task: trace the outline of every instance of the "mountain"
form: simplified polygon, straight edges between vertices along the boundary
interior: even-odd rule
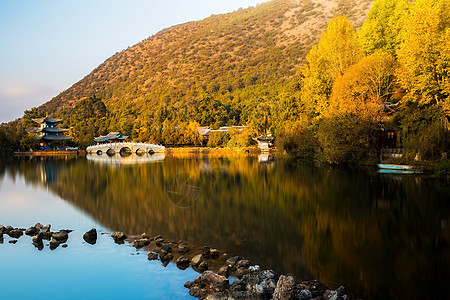
[[[360,28],[374,0],[273,0],[257,6],[222,15],[214,15],[201,21],[185,23],[165,29],[137,44],[112,56],[81,80],[38,108],[26,112],[24,118],[19,123],[27,124],[32,117],[46,115],[63,119],[63,126],[72,126],[75,141],[88,143],[94,136],[114,130],[119,130],[137,140],[148,140],[151,135],[149,128],[162,125],[165,119],[176,125],[185,122],[195,121],[204,126],[218,127],[228,124],[249,124],[260,130],[270,106],[280,100],[283,93],[295,93],[295,86],[307,53],[316,44],[327,24],[334,16],[345,15],[350,19],[355,28]]]

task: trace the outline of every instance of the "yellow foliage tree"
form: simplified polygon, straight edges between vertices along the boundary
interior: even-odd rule
[[[345,70],[358,61],[362,55],[356,39],[353,27],[348,19],[342,15],[334,18],[328,25],[317,46],[313,47],[306,57],[308,64],[303,71],[304,77],[304,83],[302,91],[302,101],[305,106],[306,113],[311,116],[316,116],[321,114],[328,106],[328,98],[331,93],[334,80],[340,75],[344,74]]]
[[[398,59],[401,66],[398,73],[399,82],[406,91],[407,95],[406,99],[421,104],[439,104],[444,106],[448,105],[448,99],[450,91],[450,0],[415,0],[410,13],[404,20],[402,36],[403,40],[398,52]]]
[[[331,116],[341,114],[350,114],[357,115],[361,118],[377,122],[381,121],[382,112],[385,103],[389,101],[393,92],[394,84],[394,76],[396,69],[396,62],[393,56],[386,52],[378,51],[373,54],[360,60],[358,63],[352,66],[341,76],[336,79],[330,99],[330,105],[325,115]]]
[[[402,18],[408,13],[411,2],[407,0],[376,0],[374,3],[372,8],[368,14],[367,19],[358,33],[358,39],[361,46],[366,54],[372,54],[378,50],[383,50],[395,56],[401,41],[400,38],[399,33],[402,27]]]

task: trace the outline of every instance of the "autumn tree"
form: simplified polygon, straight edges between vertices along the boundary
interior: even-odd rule
[[[331,117],[323,118],[319,124],[318,137],[319,143],[323,151],[324,158],[330,163],[339,164],[355,164],[363,162],[368,159],[368,155],[376,142],[376,124],[355,114],[341,114]]]
[[[421,104],[434,104],[445,105],[448,100],[450,90],[450,0],[416,0],[413,4],[410,14],[406,17],[403,25],[402,38],[403,40],[398,51],[398,59],[401,66],[398,76],[400,84],[407,92],[407,100],[417,101]]]
[[[296,120],[289,120],[283,123],[283,125],[278,127],[276,133],[276,145],[278,149],[283,149],[291,156],[302,159],[313,159],[315,155],[318,144],[314,131],[311,127],[306,116],[301,116]]]
[[[403,145],[406,151],[412,158],[417,153],[423,159],[435,159],[440,157],[440,153],[447,151],[450,144],[449,128],[450,114],[450,30],[450,0],[417,0],[413,3],[410,14],[404,20],[403,30],[401,34],[403,41],[398,51],[398,58],[400,65],[398,73],[399,83],[406,93],[402,101],[404,107],[399,117],[402,129]]]
[[[379,122],[386,103],[391,100],[394,89],[394,76],[396,69],[396,62],[393,56],[386,52],[378,51],[373,54],[362,59],[356,64],[347,69],[345,73],[336,79],[330,99],[330,106],[326,113],[330,117],[340,114],[353,114],[365,119]]]
[[[333,19],[328,25],[317,46],[313,47],[306,57],[308,64],[304,70],[304,79],[302,93],[302,101],[305,106],[306,112],[311,116],[315,116],[319,115],[327,108],[329,99],[334,81],[339,75],[343,75],[346,69],[358,61],[361,56],[361,52],[357,43],[354,30],[348,19],[344,15]]]
[[[358,40],[365,53],[369,55],[378,50],[382,50],[395,56],[401,41],[399,34],[402,28],[402,18],[407,15],[410,5],[410,1],[406,0],[376,0],[374,3],[372,8],[368,14],[367,19],[358,33]]]

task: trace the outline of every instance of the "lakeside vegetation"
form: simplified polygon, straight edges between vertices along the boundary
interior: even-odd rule
[[[375,153],[385,146],[380,141],[386,132],[395,132],[397,148],[402,148],[407,162],[417,157],[423,160],[437,160],[448,151],[450,144],[450,79],[450,0],[443,0],[309,1],[274,0],[251,8],[169,28],[111,57],[83,79],[42,106],[26,111],[23,118],[0,126],[0,142],[3,148],[27,149],[33,141],[23,130],[32,126],[31,119],[47,114],[63,119],[62,127],[73,127],[74,142],[82,146],[91,145],[93,137],[112,131],[120,131],[135,140],[175,145],[184,144],[199,145],[200,138],[196,130],[197,126],[209,126],[213,129],[226,125],[248,125],[250,130],[212,136],[210,146],[246,147],[252,138],[264,132],[265,123],[276,138],[277,147],[299,158],[320,159],[337,164],[372,163],[376,158]]]

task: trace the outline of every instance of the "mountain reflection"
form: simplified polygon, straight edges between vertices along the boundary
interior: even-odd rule
[[[382,175],[370,170],[342,170],[295,165],[286,160],[264,163],[256,156],[228,158],[193,157],[189,159],[177,159],[170,156],[158,163],[124,165],[117,167],[84,159],[59,160],[50,158],[40,159],[19,159],[3,163],[0,174],[23,174],[28,181],[47,185],[50,190],[85,211],[111,230],[119,230],[132,234],[148,233],[153,235],[160,234],[175,241],[181,239],[200,245],[207,245],[244,256],[266,268],[272,268],[279,273],[292,274],[297,280],[318,278],[332,287],[343,283],[356,296],[375,299],[424,298],[438,298],[443,295],[450,276],[450,236],[448,227],[450,190],[448,185],[429,178],[413,176]]]

